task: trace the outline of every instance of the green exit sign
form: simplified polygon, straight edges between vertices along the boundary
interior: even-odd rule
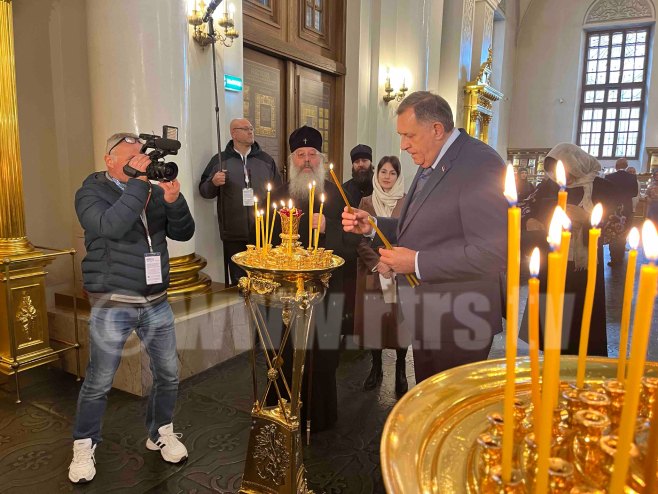
[[[242,79],[236,76],[228,75],[224,75],[224,89],[231,91],[242,91],[243,87],[243,83]]]

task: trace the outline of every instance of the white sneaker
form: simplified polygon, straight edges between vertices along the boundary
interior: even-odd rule
[[[95,453],[96,445],[92,445],[92,440],[89,438],[74,441],[73,450],[73,458],[69,468],[69,480],[74,484],[90,482],[94,477],[96,472],[94,455]]]
[[[148,437],[146,444],[146,448],[153,451],[160,451],[164,460],[170,463],[178,463],[187,458],[188,454],[186,447],[178,439],[182,437],[182,433],[175,433],[173,430],[173,424],[172,423],[159,427],[158,431],[160,436],[156,442],[151,441]]]

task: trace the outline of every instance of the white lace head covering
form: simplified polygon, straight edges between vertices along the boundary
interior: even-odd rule
[[[557,160],[561,160],[565,168],[565,172],[572,177],[572,181],[567,184],[567,188],[583,187],[583,198],[578,205],[588,213],[592,212],[594,205],[592,199],[593,182],[601,170],[601,166],[597,159],[587,153],[575,144],[567,143],[560,143],[552,148],[546,156]],[[578,225],[574,223],[572,233],[572,241],[570,245],[569,259],[574,261],[576,270],[584,269],[587,265],[588,251],[584,242],[586,225]],[[554,169],[547,173],[550,179],[557,183]]]

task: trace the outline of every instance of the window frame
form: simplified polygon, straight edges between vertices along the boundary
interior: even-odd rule
[[[595,158],[605,160],[616,160],[620,158],[637,159],[641,156],[641,145],[643,141],[645,128],[645,116],[647,101],[647,86],[650,52],[652,45],[652,28],[649,24],[642,26],[632,26],[586,31],[582,76],[582,86],[580,94],[580,100],[577,129],[577,144],[582,147],[582,129],[584,112],[588,109],[601,108],[603,112],[600,131],[599,150]],[[643,73],[643,82],[622,83],[623,77],[627,33],[644,31],[646,34]],[[607,64],[606,75],[606,82],[602,84],[587,84],[587,70],[589,61],[590,39],[594,36],[604,36],[609,35],[610,40],[606,59],[594,59],[597,61],[606,60]],[[621,156],[616,156],[616,149],[619,130],[620,114],[622,108],[627,108],[631,110],[639,106],[638,132],[634,155],[630,155],[626,152]],[[619,83],[610,83],[612,52],[613,45],[612,38],[615,33],[622,33],[622,37],[619,76]],[[605,137],[606,132],[605,127],[608,109],[615,109],[616,113],[613,133],[612,152],[610,156],[604,155]],[[621,91],[628,89],[642,89],[640,101],[621,101]],[[585,96],[588,91],[604,91],[604,101],[586,103]],[[617,102],[607,102],[609,90],[618,90]],[[590,137],[597,134],[589,131]],[[588,147],[592,145],[590,140]]]

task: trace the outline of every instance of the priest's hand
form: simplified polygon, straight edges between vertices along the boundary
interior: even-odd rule
[[[345,207],[342,216],[342,224],[345,232],[358,234],[369,235],[372,231],[372,227],[368,220],[369,214],[365,211],[354,208],[352,208],[352,213],[349,213],[347,207]]]
[[[164,191],[164,201],[170,204],[174,202],[178,199],[180,192],[180,183],[175,179],[169,182],[158,182],[158,184]]]
[[[395,247],[391,250],[383,248],[379,248],[380,261],[391,267],[394,272],[398,274],[411,274],[415,273],[415,267],[416,251],[402,247]]]
[[[314,213],[313,218],[313,229],[314,229],[318,228],[318,224],[320,221],[320,233],[325,233],[326,227],[326,219],[324,214],[322,215],[321,220],[319,220],[320,214],[318,213]]]

